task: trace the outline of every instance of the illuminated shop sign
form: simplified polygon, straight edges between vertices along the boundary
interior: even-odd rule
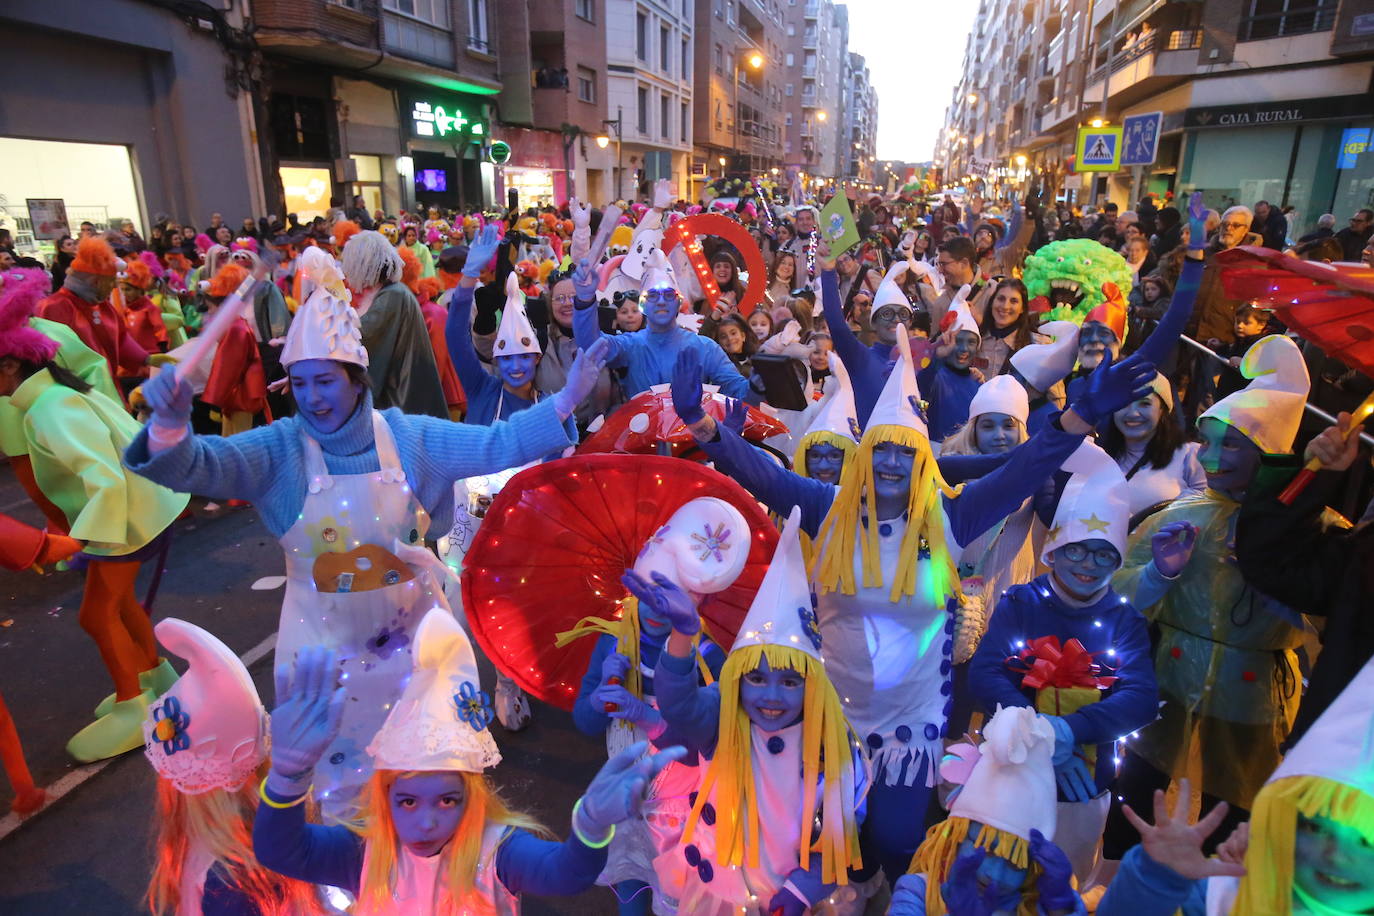
[[[446,99],[414,97],[410,100],[408,115],[411,134],[416,137],[452,140],[471,138],[479,141],[486,137],[487,129],[483,120],[484,106],[479,103],[470,103]]]

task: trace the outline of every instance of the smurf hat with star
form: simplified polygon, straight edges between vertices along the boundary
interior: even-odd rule
[[[430,610],[422,620],[416,634],[413,670],[402,694],[367,749],[376,769],[402,771],[448,771],[480,773],[500,762],[501,756],[488,727],[494,716],[488,695],[482,691],[473,648],[461,626],[448,610],[436,607]]]
[[[689,844],[709,800],[715,812],[716,862],[723,867],[759,867],[760,825],[757,800],[760,791],[752,765],[753,725],[740,702],[740,679],[766,664],[770,670],[791,669],[805,678],[800,734],[793,733],[779,740],[801,742],[803,771],[799,798],[800,836],[812,838],[815,823],[820,822],[820,837],[813,843],[800,843],[798,867],[809,870],[813,853],[820,853],[823,882],[847,884],[849,870],[861,866],[855,810],[856,786],[855,737],[822,661],[820,636],[799,539],[800,509],[794,507],[784,526],[777,549],[723,667],[719,683],[721,706],[716,751],[707,767],[682,840]]]
[[[822,548],[816,553],[814,571],[820,589],[854,595],[856,586],[854,551],[857,530],[862,553],[863,586],[876,587],[885,584],[879,553],[879,524],[861,524],[876,496],[873,456],[876,447],[886,442],[914,450],[907,514],[908,521],[900,552],[901,559],[891,584],[891,601],[915,593],[915,570],[918,560],[929,556],[941,565],[943,589],[950,597],[958,593],[958,578],[944,540],[943,510],[935,491],[949,497],[957,496],[961,488],[949,486],[941,476],[930,445],[906,327],[896,325],[899,356],[874,407],[853,459],[845,463],[832,507],[822,523],[816,541]]]
[[[493,347],[493,356],[505,356],[529,354],[542,354],[542,349],[525,312],[525,298],[519,287],[519,276],[513,270],[506,278],[506,300]]]
[[[168,651],[188,661],[188,670],[149,708],[149,718],[144,722],[145,754],[155,771],[184,794],[197,795],[219,789],[233,792],[254,777],[268,753],[267,716],[250,675],[240,659],[226,645],[203,628],[180,619],[166,618],[155,625],[155,636]]]
[[[1016,351],[1010,358],[1010,364],[1030,386],[1043,393],[1071,372],[1077,360],[1078,325],[1069,321],[1053,321],[1039,326],[1035,334],[1048,338],[1048,342],[1030,344]]]
[[[1085,440],[1063,464],[1061,469],[1072,473],[1057,504],[1053,521],[1044,542],[1040,557],[1041,562],[1048,564],[1051,553],[1067,544],[1096,539],[1107,540],[1124,559],[1129,530],[1130,510],[1126,478],[1114,459],[1090,440]]]
[[[830,445],[843,450],[846,464],[857,449],[861,435],[851,383],[843,361],[832,351],[827,354],[829,368],[835,383],[825,395],[810,426],[799,441],[793,456],[793,467],[800,476],[808,476],[805,457],[808,449],[817,444]]]

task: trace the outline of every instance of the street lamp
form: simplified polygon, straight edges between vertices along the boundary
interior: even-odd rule
[[[828,117],[828,112],[824,110],[819,110],[817,113],[817,117],[820,122],[825,122]]]
[[[616,137],[617,153],[615,183],[616,183],[615,196],[617,200],[622,198],[622,190],[623,172],[622,161],[623,145],[622,141],[623,121],[623,107],[617,106],[617,118],[603,120],[603,126],[613,129]],[[599,148],[604,149],[609,145],[609,137],[603,134],[595,139]]]
[[[1015,161],[1017,165],[1023,168],[1026,166],[1028,160],[1026,154],[1017,154],[1015,157]]]
[[[966,97],[966,100],[970,103],[976,103],[978,100],[978,95],[974,92],[969,92]]]
[[[748,67],[756,71],[761,70],[765,62],[764,56],[756,49],[748,46],[744,46],[736,49],[733,55],[733,146],[735,151],[739,152],[739,122],[740,118],[739,103],[740,61],[741,53],[748,52],[744,60]],[[752,153],[750,159],[750,167],[752,170]]]
[[[1093,118],[1090,122],[1090,126],[1094,128],[1100,128],[1104,126],[1105,122],[1102,118],[1098,117],[1099,118]]]

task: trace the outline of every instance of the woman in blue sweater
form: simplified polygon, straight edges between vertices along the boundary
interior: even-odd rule
[[[680,746],[642,760],[643,744],[633,746],[606,764],[573,808],[571,838],[557,843],[534,819],[510,809],[482,773],[501,759],[488,727],[494,716],[485,693],[480,688],[475,657],[462,628],[445,608],[428,611],[416,633],[415,666],[402,694],[367,750],[377,760],[358,826],[316,826],[305,822],[304,807],[313,773],[338,732],[346,699],[337,658],[325,649],[305,648],[293,669],[277,669],[278,704],[272,715],[271,769],[259,788],[262,801],[254,827],[254,851],[262,865],[291,878],[345,889],[356,896],[358,916],[445,916],[454,912],[517,914],[521,894],[570,895],[588,889],[601,869],[616,824],[637,813],[645,789],[664,765],[683,756]]]
[[[193,435],[188,427],[192,390],[172,373],[162,373],[144,391],[154,418],[126,449],[125,462],[132,471],[170,488],[212,497],[251,500],[286,551],[287,583],[277,649],[285,659],[307,644],[336,648],[344,658],[350,702],[343,727],[314,784],[325,815],[346,820],[372,767],[362,749],[380,724],[409,670],[415,628],[424,612],[437,604],[447,608],[442,589],[443,570],[422,543],[432,521],[442,531],[452,526],[454,480],[530,462],[571,444],[563,423],[596,379],[598,353],[586,354],[564,390],[506,423],[480,427],[372,408],[357,318],[333,261],[322,255],[301,263],[313,291],[296,316],[281,356],[299,412],[293,417],[229,438]]]

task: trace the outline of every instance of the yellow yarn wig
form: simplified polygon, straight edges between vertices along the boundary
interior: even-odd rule
[[[793,471],[799,476],[810,478],[806,461],[806,452],[812,445],[823,444],[839,448],[844,454],[842,468],[847,467],[851,462],[858,447],[852,439],[829,430],[818,429],[807,432],[799,441],[792,458]]]
[[[958,855],[961,843],[968,838],[974,822],[964,817],[952,816],[930,828],[912,860],[907,873],[925,875],[925,911],[928,916],[945,916],[948,912],[941,890]],[[1038,894],[1039,866],[1029,861],[1029,841],[1012,833],[979,823],[979,830],[974,840],[975,847],[987,850],[988,854],[1005,859],[1015,867],[1027,870],[1020,904],[1017,909],[1017,916],[1035,916],[1039,913]]]
[[[1245,860],[1246,876],[1242,878],[1232,913],[1238,916],[1286,916],[1293,910],[1296,835],[1299,816],[1327,818],[1356,829],[1366,842],[1374,843],[1374,798],[1358,789],[1336,780],[1310,775],[1285,778],[1266,784],[1256,796],[1250,820],[1250,841]]]
[[[821,545],[810,571],[823,593],[838,591],[855,595],[854,556],[855,530],[860,530],[864,587],[881,587],[884,583],[880,561],[876,518],[864,528],[859,528],[861,515],[874,499],[873,449],[880,443],[889,442],[915,450],[908,507],[908,525],[903,539],[899,564],[891,585],[890,600],[897,603],[903,595],[915,595],[915,570],[923,537],[938,571],[934,600],[959,594],[959,583],[955,563],[945,543],[940,495],[955,497],[962,491],[962,484],[951,488],[942,478],[926,436],[916,429],[901,425],[879,425],[865,430],[853,459],[845,461],[836,498],[820,527],[816,541]]]
[[[705,803],[714,795],[717,864],[724,866],[759,867],[759,840],[762,833],[752,761],[751,722],[739,702],[739,680],[766,659],[772,670],[792,669],[805,677],[802,740],[803,767],[799,867],[809,869],[813,852],[820,852],[823,882],[848,884],[848,869],[861,867],[855,809],[854,739],[836,692],[819,659],[790,646],[756,644],[731,651],[719,678],[721,703],[719,733],[715,753],[708,765],[682,839],[690,843]],[[824,780],[820,814],[822,828],[816,844],[808,844],[817,813],[815,803],[817,786]]]

